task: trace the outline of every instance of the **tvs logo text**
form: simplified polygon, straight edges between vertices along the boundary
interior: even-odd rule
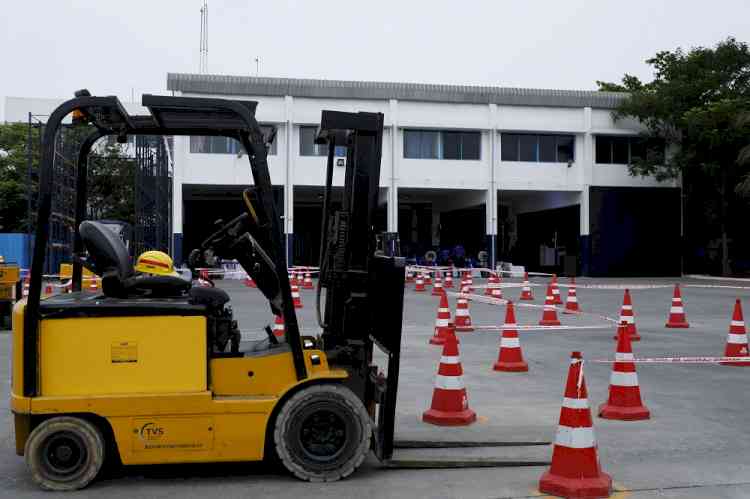
[[[152,422],[150,422],[143,425],[140,430],[139,433],[141,439],[151,441],[160,439],[165,433],[165,429]]]

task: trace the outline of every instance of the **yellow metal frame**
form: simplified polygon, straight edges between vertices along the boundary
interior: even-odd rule
[[[41,397],[23,397],[23,316],[26,303],[23,299],[14,308],[13,356],[11,408],[15,416],[16,450],[20,454],[32,428],[31,417],[70,414],[92,414],[105,419],[111,427],[123,464],[143,464],[221,461],[250,461],[263,459],[268,424],[279,402],[298,388],[311,383],[340,382],[348,377],[347,371],[329,368],[324,352],[317,350],[304,350],[308,378],[300,382],[296,378],[291,351],[283,348],[253,353],[241,358],[206,358],[205,317],[120,317],[69,319],[43,319],[40,323],[40,361]],[[153,383],[160,391],[149,389],[149,377],[160,375],[166,379]]]

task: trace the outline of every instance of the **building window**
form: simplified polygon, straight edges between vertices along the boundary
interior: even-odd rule
[[[222,154],[237,154],[244,153],[244,149],[239,141],[233,138],[212,136],[190,136],[190,153],[197,153]],[[269,150],[268,155],[277,155],[277,142],[275,139]],[[261,128],[265,136],[269,134],[272,128],[271,126],[262,125]]]
[[[299,135],[300,139],[300,156],[328,156],[328,146],[325,144],[315,144],[314,140],[316,136],[318,128],[317,126],[301,126]],[[346,147],[342,146],[336,146],[334,154],[337,157],[346,157]]]
[[[664,142],[660,139],[648,139],[643,137],[625,136],[609,136],[599,135],[595,137],[595,162],[599,164],[630,164],[639,159],[645,159],[647,154],[652,154],[663,155],[664,151]]]
[[[404,130],[404,157],[410,159],[437,159],[460,160],[479,160],[481,156],[481,132],[419,130]]]
[[[501,160],[512,162],[534,162],[557,163],[565,163],[574,161],[575,136],[571,135],[537,134],[525,134],[501,133]]]

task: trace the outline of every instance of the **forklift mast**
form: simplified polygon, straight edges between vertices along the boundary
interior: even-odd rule
[[[396,397],[398,384],[403,303],[405,260],[378,249],[376,242],[378,238],[373,219],[378,202],[384,114],[379,113],[323,111],[316,143],[328,145],[328,153],[322,227],[318,315],[323,331],[321,339],[330,364],[347,369],[350,373],[349,386],[362,400],[377,423],[373,449],[380,459],[388,459],[392,456]],[[335,149],[342,146],[347,149],[345,180],[340,210],[331,210],[331,197]],[[374,346],[387,356],[387,367],[384,373],[373,362]],[[324,317],[320,318],[320,288],[326,289]]]

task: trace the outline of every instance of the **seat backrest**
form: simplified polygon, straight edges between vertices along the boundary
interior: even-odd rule
[[[86,265],[92,271],[108,280],[114,279],[121,287],[124,281],[134,275],[134,271],[131,265],[128,252],[123,242],[116,233],[101,223],[93,221],[83,221],[79,228],[80,235],[89,255]],[[106,296],[107,290],[103,289]]]

